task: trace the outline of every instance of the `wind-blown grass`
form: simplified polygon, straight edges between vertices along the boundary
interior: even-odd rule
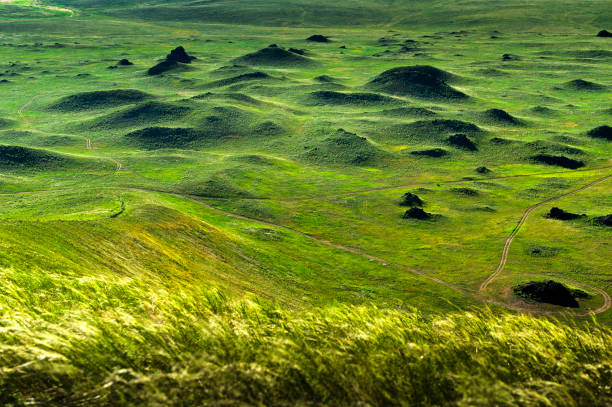
[[[78,405],[299,405],[522,406],[605,406],[612,402],[612,331],[593,322],[582,327],[558,321],[511,314],[495,315],[485,310],[426,318],[417,312],[382,309],[371,306],[341,306],[294,312],[256,300],[232,301],[220,293],[207,291],[192,297],[162,293],[145,294],[146,287],[94,280],[56,290],[55,308],[42,301],[19,300],[18,284],[8,285],[3,297],[0,339],[0,400],[5,404]],[[68,298],[83,307],[70,309]],[[61,307],[62,315],[55,314]]]

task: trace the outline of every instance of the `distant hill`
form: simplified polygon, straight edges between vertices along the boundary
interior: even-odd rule
[[[94,9],[106,13],[147,20],[184,21],[279,26],[355,26],[371,25],[450,27],[466,29],[473,24],[511,30],[536,29],[546,31],[566,31],[568,26],[587,25],[599,28],[612,18],[609,8],[609,2],[605,0],[591,0],[588,7],[577,1],[564,1],[562,6],[558,2],[548,1],[533,2],[517,6],[516,2],[479,0],[468,2],[453,2],[438,0],[431,1],[421,0],[404,1],[396,0],[364,0],[331,2],[320,0],[251,0],[247,1],[231,0],[204,1],[164,0],[142,2],[135,0],[65,0],[61,3],[79,9]],[[556,13],[557,8],[563,7],[565,14]]]

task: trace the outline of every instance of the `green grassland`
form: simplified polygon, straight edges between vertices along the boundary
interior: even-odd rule
[[[612,212],[612,141],[588,131],[612,123],[612,40],[595,36],[612,18],[608,1],[426,1],[362,0],[347,2],[252,0],[186,1],[66,0],[0,2],[0,272],[0,401],[5,405],[221,405],[607,406],[612,402],[611,228],[595,221]],[[551,279],[588,292],[577,310],[529,301],[512,294],[516,284]],[[179,44],[197,60],[173,64],[160,76],[146,73]],[[419,195],[430,220],[405,219],[401,198],[407,191]],[[505,243],[527,210],[528,214],[511,244],[503,270],[496,274]],[[547,217],[552,206],[585,216],[568,222]],[[313,33],[330,37],[328,42],[307,41]]]

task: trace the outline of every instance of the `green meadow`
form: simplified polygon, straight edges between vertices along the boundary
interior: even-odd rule
[[[139,1],[123,0],[0,1],[0,401],[2,405],[133,406],[257,405],[262,406],[608,406],[612,404],[612,185],[612,39],[597,33],[612,26],[609,1],[544,0],[448,1],[363,0],[334,2],[294,0]],[[549,299],[517,290],[527,284],[550,281],[563,288]],[[559,295],[572,295],[573,306],[562,306]]]

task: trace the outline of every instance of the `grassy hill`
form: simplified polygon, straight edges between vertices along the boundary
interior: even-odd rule
[[[318,1],[126,1],[66,0],[0,3],[0,89],[0,302],[1,316],[0,401],[5,405],[234,405],[605,406],[611,403],[612,260],[609,255],[612,171],[611,40],[597,35],[612,18],[607,2],[549,1],[360,1],[334,3]],[[561,306],[519,289],[540,284],[561,289],[577,307]],[[172,69],[151,76],[150,68],[161,64]]]

